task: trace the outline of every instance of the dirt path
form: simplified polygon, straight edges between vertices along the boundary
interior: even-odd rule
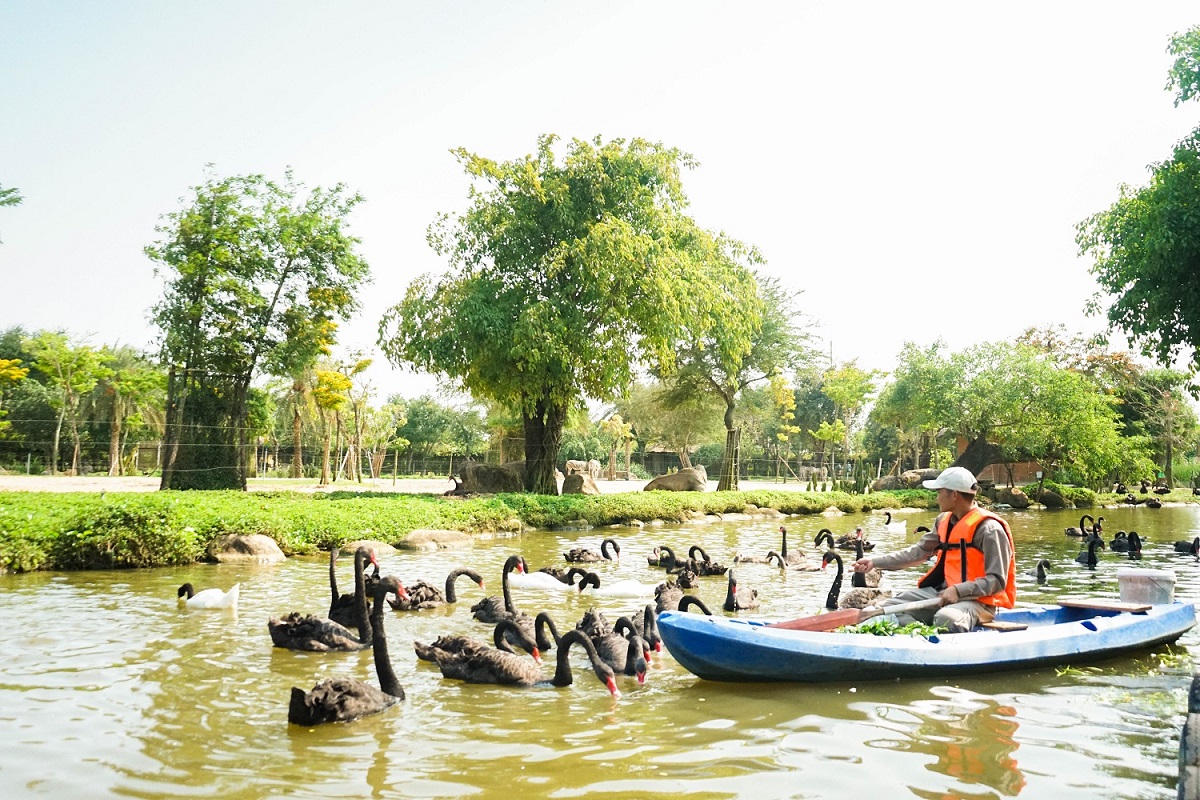
[[[153,492],[159,489],[159,477],[63,476],[0,474],[0,491],[65,492]],[[341,481],[328,487],[318,487],[316,483],[283,479],[255,479],[250,482],[250,491],[289,490],[303,492],[332,491],[362,491],[393,492],[409,494],[440,494],[453,487],[447,479],[422,479],[406,478],[395,481],[384,479],[360,483]],[[601,492],[607,494],[641,491],[647,482],[643,480],[619,481],[596,481]],[[759,489],[771,489],[789,491],[802,491],[802,485],[794,482],[785,484],[763,481],[741,481],[740,488],[744,491]],[[715,490],[716,481],[709,481],[710,491]]]

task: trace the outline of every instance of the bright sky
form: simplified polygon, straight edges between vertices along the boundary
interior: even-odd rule
[[[0,327],[62,328],[93,342],[151,346],[156,332],[145,321],[163,286],[141,249],[156,238],[154,226],[214,164],[218,176],[258,172],[278,179],[287,165],[309,186],[342,182],[365,197],[351,221],[375,276],[356,319],[342,328],[341,348],[373,348],[378,319],[417,275],[446,269],[426,243],[425,230],[438,212],[463,209],[468,181],[448,151],[459,146],[502,161],[533,151],[537,135],[643,137],[691,152],[701,164],[684,179],[697,221],[761,248],[770,272],[803,292],[801,303],[836,360],[889,370],[905,340],[926,344],[940,337],[956,350],[987,340],[1011,339],[1029,326],[1065,323],[1073,331],[1098,331],[1103,321],[1084,318],[1084,303],[1096,287],[1074,245],[1074,224],[1115,201],[1119,183],[1143,184],[1149,164],[1169,156],[1172,145],[1200,123],[1200,103],[1175,109],[1165,87],[1169,36],[1200,23],[1195,2],[683,2],[340,2],[217,0],[196,3],[0,0],[0,186],[20,188],[25,204],[0,210]],[[370,374],[381,399],[393,391],[412,397],[434,388],[434,380],[387,367],[381,358]]]

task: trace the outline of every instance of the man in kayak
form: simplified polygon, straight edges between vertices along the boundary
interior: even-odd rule
[[[936,555],[937,562],[918,582],[918,588],[900,592],[885,601],[882,607],[939,597],[941,606],[895,615],[900,625],[916,621],[938,625],[952,632],[964,632],[993,619],[997,607],[1012,608],[1015,602],[1015,557],[1011,533],[1004,519],[976,505],[975,498],[979,487],[973,474],[963,467],[949,467],[933,480],[924,481],[924,487],[936,490],[940,511],[932,532],[927,533],[914,545],[892,554],[859,559],[852,565],[855,572],[867,572],[874,568],[893,570],[917,565]]]

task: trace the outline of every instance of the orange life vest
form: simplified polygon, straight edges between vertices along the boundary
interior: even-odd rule
[[[986,518],[998,521],[1008,539],[1010,550],[1005,589],[991,595],[969,598],[985,604],[1008,608],[1015,607],[1015,555],[1011,533],[1007,524],[1001,517],[977,507],[973,507],[950,529],[949,523],[950,513],[943,513],[936,523],[937,532],[940,542],[938,560],[918,583],[920,587],[947,585],[973,581],[985,576],[985,560],[983,552],[973,541],[976,529]]]

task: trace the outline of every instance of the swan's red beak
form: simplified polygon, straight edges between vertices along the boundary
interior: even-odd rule
[[[374,549],[370,549],[370,561],[373,566],[378,567],[379,565],[376,553]]]
[[[402,583],[397,582],[397,590],[396,594],[399,599],[405,601],[409,601],[410,597]]]
[[[661,653],[663,649],[663,645],[661,641],[654,642],[654,648],[655,652]]]
[[[478,581],[478,584],[479,588],[484,589],[484,582],[482,579]]]
[[[542,660],[539,649],[536,647],[532,650],[531,655],[535,663],[541,664]]]
[[[640,685],[644,685],[646,677],[646,673],[647,672],[643,671],[638,672],[636,677]]]
[[[614,699],[620,699],[621,693],[616,684],[615,678],[610,676],[606,680],[606,685],[611,694]]]

